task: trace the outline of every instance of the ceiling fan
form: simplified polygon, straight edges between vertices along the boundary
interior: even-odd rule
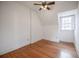
[[[41,9],[47,10],[45,9],[50,10],[49,4],[50,5],[55,5],[55,4],[54,0],[53,2],[46,3],[48,2],[44,1],[40,4],[38,3],[34,3],[34,5],[40,5],[40,6],[39,10],[43,10]]]

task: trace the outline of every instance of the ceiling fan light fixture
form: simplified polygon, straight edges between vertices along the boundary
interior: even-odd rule
[[[45,5],[44,7],[47,8],[49,6]]]
[[[48,6],[46,4],[45,6],[41,6],[42,9],[46,10]]]
[[[42,8],[45,10],[46,10],[46,8]]]

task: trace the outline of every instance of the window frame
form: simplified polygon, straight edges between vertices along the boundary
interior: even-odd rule
[[[74,25],[75,25],[75,23],[73,23],[74,21],[73,19],[71,20],[71,29],[67,29],[66,27],[65,29],[62,29],[62,26],[64,26],[64,25],[62,25],[62,19],[61,18],[66,18],[66,17],[74,17],[75,20],[75,15],[67,15],[67,16],[61,16],[61,17],[59,17],[59,28],[60,30],[74,30],[74,28],[75,26]],[[73,26],[72,23],[73,23]],[[70,24],[70,23],[69,23]],[[64,27],[63,28],[64,28]]]

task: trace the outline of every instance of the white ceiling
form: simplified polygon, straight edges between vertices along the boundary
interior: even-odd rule
[[[38,10],[40,6],[33,5],[33,3],[41,3],[41,1],[19,1],[17,2],[25,6],[30,8],[35,11],[38,12],[40,18],[43,25],[53,25],[51,24],[56,25],[57,23],[57,14],[60,12],[66,11],[74,9],[76,9],[78,5],[78,2],[76,1],[54,1],[56,2],[54,6],[50,6],[51,8],[51,10],[47,11],[49,10],[42,10],[40,11]]]

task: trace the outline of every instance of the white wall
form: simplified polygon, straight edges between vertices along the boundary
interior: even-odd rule
[[[49,26],[44,26],[43,29],[44,30],[43,33],[44,37],[43,38],[51,41],[58,42],[57,37],[58,31],[57,26],[53,25],[54,26],[50,25],[51,26],[47,25]]]
[[[34,42],[39,41],[37,40],[41,39],[42,34],[41,31],[42,33],[41,25],[39,21],[38,16],[37,17],[36,12],[33,11],[28,8],[16,3],[17,2],[0,2],[0,54],[2,54],[12,51],[25,45],[31,44],[30,43],[30,38],[31,40],[30,36],[30,15],[33,14],[31,20],[33,20],[32,25],[33,27],[31,31],[33,36],[35,36],[31,38],[36,40],[32,40]]]
[[[39,19],[39,17],[37,17],[36,12],[32,12],[32,13],[31,17],[32,15],[31,20],[32,18],[31,23],[31,28],[32,26],[31,31],[32,32],[31,35],[32,33],[31,37],[32,35],[31,43],[33,43],[43,38],[41,37],[43,36],[42,33],[42,27],[41,23]]]
[[[75,44],[78,55],[79,57],[79,1],[78,3],[78,8],[77,15],[75,23]]]
[[[68,2],[64,1],[59,2],[61,1],[56,1],[56,3],[52,8],[51,6],[51,10],[47,11],[48,10],[44,11],[43,9],[40,13],[41,13],[40,17],[43,19],[41,21],[43,24],[44,31],[43,29],[44,33],[44,37],[42,37],[49,40],[56,41],[54,42],[58,41],[58,37],[57,39],[58,33],[57,34],[58,30],[58,13],[66,11],[72,10],[77,8],[77,2],[71,1],[72,2],[66,1]]]
[[[38,1],[30,1],[32,2],[28,1],[18,1],[18,3],[22,4],[22,5],[30,7],[31,9],[37,11],[40,18],[40,20],[43,26],[43,32],[44,30],[43,34],[44,32],[43,37],[45,39],[47,39],[53,41],[58,41],[57,38],[58,34],[57,36],[58,26],[58,18],[57,14],[61,12],[72,10],[77,8],[77,1],[55,1],[55,5],[48,6],[52,9],[50,10],[43,10],[39,11],[38,8],[39,10],[39,6],[32,5],[35,3],[41,3]],[[48,2],[49,2],[49,1],[48,0]]]

